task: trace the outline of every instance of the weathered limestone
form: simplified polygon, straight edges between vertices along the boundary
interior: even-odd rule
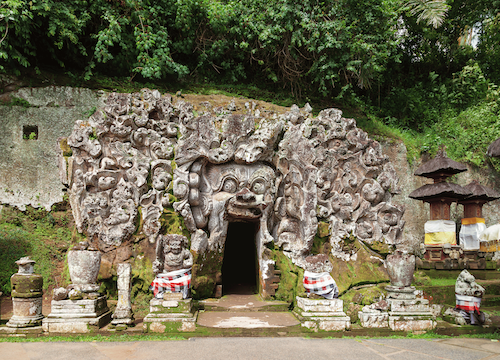
[[[41,275],[35,274],[33,266],[35,262],[28,257],[24,257],[15,262],[19,267],[18,273],[12,275],[11,280],[13,311],[13,315],[7,323],[7,327],[19,328],[39,326],[41,325],[43,317],[42,313],[43,279]]]
[[[154,332],[159,333],[183,331],[187,332],[196,330],[196,326],[197,312],[193,313],[192,303],[192,299],[183,299],[181,293],[164,293],[162,299],[154,298],[150,301],[150,313],[144,318],[143,325],[144,332]]]
[[[391,329],[395,331],[424,331],[433,329],[438,325],[430,309],[429,300],[416,296],[414,287],[408,287],[400,288],[392,286],[387,286],[388,293],[387,298],[390,305],[389,316],[388,322]]]
[[[81,242],[78,246],[73,248],[68,254],[68,265],[72,282],[66,289],[62,288],[54,289],[54,294],[51,306],[51,312],[43,321],[42,327],[45,332],[54,333],[88,333],[107,325],[111,319],[111,312],[107,305],[106,297],[98,293],[99,286],[96,282],[100,265],[101,253],[86,242]]]
[[[344,119],[340,110],[326,109],[313,119],[309,106],[301,110],[296,105],[287,113],[273,119],[261,117],[252,106],[245,115],[206,112],[198,116],[190,104],[180,101],[174,104],[171,96],[145,89],[135,94],[111,94],[103,107],[85,121],[77,121],[68,142],[73,151],[68,168],[70,183],[70,199],[78,229],[99,242],[98,246],[103,252],[123,245],[135,231],[140,208],[142,231],[152,243],[160,240],[160,219],[165,208],[171,207],[183,217],[184,223],[192,238],[191,249],[200,263],[193,267],[193,277],[207,259],[222,259],[229,222],[256,222],[259,230],[255,236],[259,280],[263,295],[273,294],[276,288],[274,259],[267,246],[273,242],[298,266],[304,267],[304,260],[310,253],[319,220],[329,225],[325,236],[330,244],[331,254],[343,261],[356,261],[358,249],[345,240],[353,235],[365,243],[381,242],[389,247],[400,242],[404,224],[402,207],[391,204],[392,195],[399,193],[395,170],[381,150],[380,144],[368,138],[366,133],[357,128],[354,119]],[[213,293],[222,282],[221,263],[215,263],[203,275],[204,293]],[[169,190],[173,190],[176,201],[170,205]]]
[[[88,293],[97,292],[100,286],[96,283],[101,261],[101,254],[96,248],[89,248],[88,243],[83,242],[68,252],[68,266],[73,289]]]
[[[43,331],[51,333],[88,333],[96,330],[108,324],[111,319],[111,312],[107,306],[106,296],[100,296],[96,299],[64,300],[52,300],[51,307],[51,312],[43,321]]]
[[[351,324],[349,316],[347,316],[343,310],[343,300],[337,299],[311,299],[299,297],[296,297],[297,302],[297,306],[294,312],[297,317],[301,321],[301,325],[315,331],[341,331],[350,329]]]
[[[118,276],[118,299],[117,306],[113,315],[113,319],[111,324],[115,326],[120,325],[124,325],[128,326],[134,324],[134,318],[132,310],[131,297],[131,291],[132,287],[131,280],[131,264],[127,263],[118,264],[117,274]]]

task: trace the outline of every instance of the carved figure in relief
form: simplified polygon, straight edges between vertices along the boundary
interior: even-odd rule
[[[185,236],[173,234],[161,235],[158,237],[156,251],[156,259],[153,263],[153,270],[155,274],[163,272],[165,273],[177,270],[191,268],[193,264],[193,257],[188,248],[188,242]]]
[[[156,276],[150,286],[150,290],[153,291],[155,298],[162,298],[165,293],[181,293],[184,299],[189,297],[191,281],[191,268],[193,264],[193,257],[188,248],[188,242],[185,236],[173,234],[159,236],[157,242],[156,255],[156,259],[153,263],[153,270]]]
[[[354,259],[354,254],[344,249],[343,239],[352,234],[362,241],[369,243],[378,241],[396,245],[402,239],[404,208],[391,204],[392,196],[398,192],[396,172],[376,141],[369,139],[365,132],[357,128],[354,119],[344,119],[339,109],[325,109],[316,117],[295,107],[289,112],[272,119],[256,118],[252,114],[212,116],[209,112],[197,117],[191,104],[180,102],[173,104],[170,95],[163,96],[157,91],[145,90],[132,94],[111,94],[103,107],[86,121],[77,121],[68,142],[74,152],[68,167],[71,173],[70,198],[78,231],[85,231],[90,238],[98,238],[100,250],[119,246],[130,238],[137,229],[137,216],[142,215],[142,231],[152,243],[165,244],[165,236],[160,236],[161,227],[160,218],[165,207],[171,207],[183,217],[184,223],[191,236],[192,249],[197,252],[223,250],[229,222],[240,221],[259,222],[256,245],[261,248],[258,261],[262,264],[271,264],[273,259],[264,259],[264,244],[273,241],[300,267],[310,253],[319,220],[328,224],[332,255],[345,260]],[[169,258],[154,266],[161,272],[167,260],[177,267],[175,257],[189,256],[186,248],[179,253],[175,244]],[[169,194],[172,189],[176,201],[170,205]],[[261,268],[263,275],[268,270]]]

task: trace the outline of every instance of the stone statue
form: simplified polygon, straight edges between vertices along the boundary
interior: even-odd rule
[[[189,298],[189,293],[191,281],[191,268],[193,264],[193,257],[191,253],[188,249],[188,242],[185,236],[173,234],[163,235],[158,237],[156,251],[156,259],[153,263],[153,272],[157,275],[149,287],[153,293],[155,298],[162,298],[165,293],[181,293],[184,299]]]
[[[180,235],[171,234],[167,235],[160,235],[157,242],[156,253],[156,259],[153,263],[153,270],[154,274],[171,272],[172,271],[191,268],[193,264],[193,257],[188,248],[187,237]]]

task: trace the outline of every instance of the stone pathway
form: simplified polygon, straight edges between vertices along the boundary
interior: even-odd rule
[[[0,360],[23,359],[48,359],[55,360],[71,358],[124,360],[131,359],[215,359],[264,359],[268,360],[279,359],[331,359],[364,360],[370,359],[419,360],[447,359],[454,360],[500,360],[500,343],[487,339],[474,339],[462,338],[427,340],[419,339],[317,339],[291,338],[193,338],[185,341],[144,341],[122,342],[38,342],[34,343],[28,342],[16,343],[0,342]]]
[[[291,313],[287,311],[288,304],[283,302],[272,301],[263,301],[257,294],[230,294],[218,299],[209,299],[202,302],[202,304],[207,311],[200,311],[198,317],[197,324],[201,326],[220,328],[240,328],[245,329],[268,328],[279,328],[301,324]]]
[[[301,324],[291,313],[275,312],[242,312],[234,311],[222,312],[218,312],[204,312],[199,314],[198,318],[197,325],[209,327],[228,328],[279,328]]]

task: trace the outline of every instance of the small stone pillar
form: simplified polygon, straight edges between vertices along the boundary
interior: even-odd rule
[[[43,279],[41,275],[35,274],[33,266],[35,262],[28,257],[24,257],[15,262],[19,267],[18,273],[14,274],[11,278],[12,297],[13,307],[13,315],[6,325],[9,327],[19,328],[40,326],[42,322],[43,317],[42,313]]]
[[[131,303],[131,264],[127,263],[120,263],[117,268],[118,282],[118,301],[116,309],[113,315],[112,325],[117,326],[117,331],[121,327],[125,327],[129,326],[133,324],[134,320]]]

